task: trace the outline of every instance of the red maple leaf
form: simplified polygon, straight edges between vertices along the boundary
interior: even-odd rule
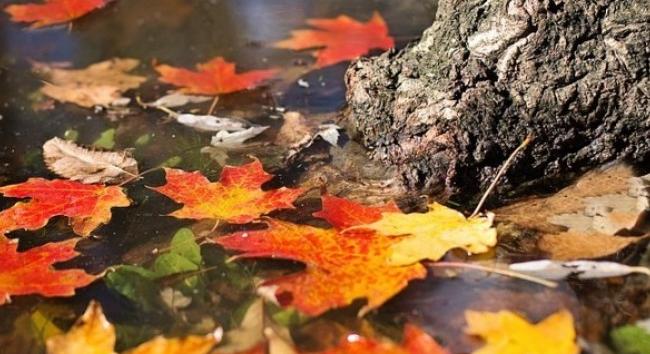
[[[304,192],[300,189],[293,189],[283,188],[266,191],[262,190],[261,186],[273,177],[264,171],[262,165],[258,159],[251,163],[237,167],[225,166],[218,182],[211,182],[199,172],[188,172],[176,169],[166,169],[167,184],[153,189],[164,195],[185,206],[172,213],[173,217],[199,220],[203,219],[222,220],[234,223],[246,223],[254,220],[267,213],[276,209],[293,208],[293,201]]]
[[[70,260],[78,254],[75,250],[76,240],[71,240],[66,242],[52,243],[30,249],[24,252],[17,252],[17,244],[10,242],[0,241],[0,292],[0,305],[9,301],[9,297],[13,295],[39,294],[47,297],[60,296],[72,296],[77,288],[83,287],[94,281],[96,277],[88,274],[79,269],[61,270],[56,270],[51,266],[55,263]]]
[[[295,50],[316,49],[314,55],[317,59],[316,66],[320,68],[341,62],[355,59],[367,54],[373,49],[388,50],[394,46],[394,40],[390,35],[385,21],[379,13],[375,12],[369,22],[363,23],[344,15],[331,19],[310,19],[306,22],[317,29],[313,30],[300,30],[292,31],[292,37],[276,43],[275,47]]]
[[[111,0],[46,0],[41,4],[8,5],[4,10],[11,16],[11,20],[15,22],[23,22],[32,23],[32,28],[37,28],[45,26],[67,22],[80,17],[96,9],[102,8]]]
[[[235,233],[215,239],[217,243],[228,249],[243,252],[239,257],[267,257],[294,260],[306,264],[305,271],[292,274],[265,282],[266,286],[274,287],[276,296],[282,305],[292,306],[309,315],[318,315],[330,309],[347,305],[357,299],[366,298],[369,302],[362,312],[379,306],[403,289],[411,279],[422,278],[427,273],[421,264],[405,266],[391,266],[388,262],[391,247],[397,240],[379,236],[363,230],[342,234],[341,229],[325,229],[285,222],[267,218],[268,229]],[[377,208],[367,207],[337,198],[326,196],[324,199],[322,215],[333,225],[356,225],[357,220],[375,220],[381,216],[377,211],[387,206]]]
[[[109,221],[111,217],[111,208],[129,206],[130,202],[120,187],[99,185],[89,185],[67,180],[47,180],[40,178],[33,178],[23,183],[0,187],[0,193],[7,197],[22,198],[31,198],[30,202],[17,202],[12,208],[0,211],[0,236],[18,229],[36,230],[45,226],[51,217],[58,216],[64,216],[68,217],[75,233],[81,236],[87,236],[100,225]]]
[[[350,335],[343,339],[336,347],[320,352],[320,354],[369,354],[373,353],[382,354],[449,354],[446,350],[439,345],[436,341],[418,327],[411,324],[407,324],[404,329],[404,333],[403,340],[401,345],[397,345],[391,342],[381,341],[375,339],[362,337],[355,335]]]
[[[197,65],[197,71],[174,67],[167,65],[159,65],[155,68],[160,75],[160,81],[180,87],[183,92],[194,94],[215,95],[226,94],[254,88],[264,81],[272,77],[278,71],[274,69],[266,70],[257,70],[240,73],[236,73],[235,64],[227,61],[221,57],[217,57],[207,62]]]

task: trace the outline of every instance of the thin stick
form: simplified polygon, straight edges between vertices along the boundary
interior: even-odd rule
[[[219,101],[219,96],[215,96],[209,109],[207,115],[212,115]]]
[[[490,194],[491,194],[501,178],[505,173],[516,156],[532,142],[534,138],[532,134],[529,134],[526,138],[512,153],[499,170],[497,174],[492,182],[486,191],[483,195],[470,217],[474,217],[478,215]]]
[[[162,106],[148,104],[142,101],[140,97],[136,95],[136,100],[138,104],[144,108],[155,108],[160,110],[166,113],[172,117],[175,118],[180,114],[166,107]]]
[[[133,176],[132,177],[119,184],[120,187],[131,182],[135,180],[141,179],[142,177],[143,176],[152,172],[156,171],[161,168],[159,165],[158,167],[154,167],[144,171],[136,175],[130,174]]]
[[[510,270],[493,268],[483,266],[476,264],[457,262],[436,262],[427,264],[431,267],[442,268],[464,268],[483,271],[497,274],[505,276],[519,279],[531,282],[552,288],[555,288],[559,285],[555,282],[554,282],[540,278],[516,272]]]

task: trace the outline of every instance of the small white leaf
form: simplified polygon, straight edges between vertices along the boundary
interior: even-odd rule
[[[340,137],[340,127],[334,124],[324,124],[319,126],[319,132],[315,135],[320,137],[333,146],[338,146],[338,141]]]
[[[242,145],[245,141],[254,137],[260,134],[268,128],[268,126],[254,126],[242,131],[238,131],[232,133],[225,130],[220,131],[212,137],[211,145],[217,147],[238,147]]]
[[[511,264],[509,268],[514,271],[550,280],[558,280],[563,279],[571,275],[575,275],[580,279],[589,279],[613,277],[627,275],[633,273],[640,273],[650,275],[650,269],[645,267],[635,267],[613,262],[585,261],[578,261],[564,262],[548,260],[540,260],[535,261]]]
[[[212,97],[204,96],[187,95],[180,93],[173,93],[162,97],[151,103],[147,103],[147,105],[157,107],[161,107],[172,108],[184,106],[191,103],[200,103],[208,101],[213,99]]]
[[[244,131],[251,125],[246,122],[230,118],[224,118],[207,115],[180,114],[175,117],[178,123],[194,128],[200,131],[220,132],[221,131]]]
[[[68,141],[58,138],[52,138],[43,145],[43,153],[46,164],[51,171],[65,178],[88,184],[102,183],[117,184],[134,177],[138,174],[138,165],[136,160],[132,158],[130,153],[126,151],[113,152],[107,151],[96,151],[85,148]]]

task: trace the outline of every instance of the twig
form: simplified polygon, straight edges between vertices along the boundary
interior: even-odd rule
[[[434,262],[426,264],[431,267],[442,268],[464,268],[483,271],[523,280],[546,286],[551,288],[555,288],[559,285],[555,282],[509,270],[504,269],[492,268],[476,264],[457,262]]]
[[[207,115],[212,115],[219,101],[219,96],[215,96],[209,109]]]
[[[146,108],[155,108],[160,110],[166,113],[172,117],[175,118],[180,114],[166,107],[162,106],[148,104],[142,101],[140,97],[136,95],[136,101],[141,107]]]
[[[478,215],[490,194],[491,194],[501,178],[505,173],[516,156],[532,142],[534,138],[532,134],[529,134],[526,138],[512,153],[499,170],[497,174],[492,182],[486,191],[481,198],[474,211],[469,217],[474,217]]]

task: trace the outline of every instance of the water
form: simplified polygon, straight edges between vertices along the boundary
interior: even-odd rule
[[[271,48],[268,44],[287,37],[290,30],[304,26],[305,18],[334,17],[343,13],[365,21],[376,9],[384,16],[399,47],[414,39],[433,21],[433,10],[421,1],[271,0],[119,0],[75,22],[72,26],[30,31],[25,26],[10,23],[4,13],[0,18],[0,184],[20,183],[30,177],[54,177],[44,166],[41,155],[41,144],[53,137],[76,133],[80,144],[92,144],[105,130],[116,129],[115,149],[132,148],[142,171],[174,158],[178,168],[201,171],[211,179],[218,177],[220,166],[199,150],[209,144],[210,136],[166,121],[163,112],[135,110],[134,114],[115,120],[107,119],[106,114],[68,104],[56,104],[54,109],[37,111],[33,107],[41,79],[31,72],[31,62],[68,62],[79,68],[114,57],[136,58],[142,62],[135,72],[151,79],[136,92],[146,100],[163,96],[165,88],[156,83],[151,63],[159,62],[188,67],[216,56],[223,56],[246,69],[281,67],[304,70],[292,64],[297,60],[310,61],[309,55]],[[118,326],[118,349],[130,347],[157,334],[182,335],[209,331],[218,325],[228,329],[235,326],[254,295],[253,277],[300,267],[286,262],[245,262],[225,265],[228,254],[214,246],[204,246],[201,253],[208,269],[204,275],[205,301],[195,302],[187,309],[175,311],[163,308],[143,309],[98,281],[69,298],[45,298],[37,296],[16,296],[9,305],[0,306],[0,344],[3,353],[43,353],[43,338],[57,329],[66,330],[91,299],[99,299],[110,320]],[[166,249],[173,234],[184,225],[200,230],[202,226],[162,216],[177,208],[173,203],[146,189],[145,185],[160,185],[165,181],[159,171],[127,186],[129,196],[134,202],[131,208],[114,209],[111,223],[97,230],[92,237],[79,243],[80,257],[60,265],[64,267],[81,267],[96,274],[111,266],[125,264],[149,266],[156,257],[153,251]],[[222,97],[216,115],[244,117],[255,123],[272,126],[259,140],[272,140],[282,121],[269,118],[273,104],[308,114],[333,114],[344,106],[343,64],[307,73],[301,77],[312,84],[307,90],[291,79],[258,90]],[[318,334],[326,329],[334,333],[362,328],[365,322],[356,318],[354,309],[337,311],[294,327],[294,338],[300,347],[317,349],[323,345]],[[20,250],[72,237],[64,218],[55,218],[44,229],[33,232],[14,232],[9,236],[20,239]],[[271,171],[278,156],[254,149],[229,153],[231,165],[243,162],[248,154],[259,155]],[[394,334],[399,315],[385,318],[372,313],[368,320],[388,334]],[[308,200],[295,219],[312,220],[308,214],[316,209],[317,202]],[[7,208],[16,200],[0,199],[0,207]],[[165,279],[161,287],[185,280]],[[1,6],[14,2],[2,0]]]

